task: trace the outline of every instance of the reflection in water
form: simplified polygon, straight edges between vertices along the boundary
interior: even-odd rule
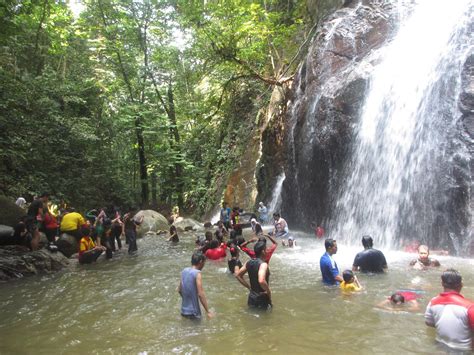
[[[62,353],[73,354],[96,353],[119,353],[136,354],[140,352],[155,353],[250,353],[272,351],[279,353],[312,353],[319,352],[353,354],[368,353],[414,353],[422,349],[428,353],[437,352],[433,331],[425,327],[422,314],[391,314],[372,307],[397,288],[423,288],[428,296],[421,300],[422,310],[429,299],[440,291],[439,271],[417,272],[405,267],[414,255],[385,251],[390,270],[387,275],[363,276],[358,277],[365,289],[362,293],[343,297],[339,290],[322,287],[318,261],[323,251],[323,244],[308,235],[297,235],[298,247],[293,249],[279,247],[270,262],[274,309],[269,313],[257,313],[246,308],[247,292],[233,277],[226,273],[226,262],[207,262],[203,272],[204,287],[211,309],[216,312],[216,318],[196,323],[181,318],[179,314],[180,299],[176,290],[181,269],[189,265],[195,235],[183,234],[180,244],[172,247],[159,236],[150,236],[139,241],[139,254],[130,258],[125,252],[111,261],[101,260],[95,265],[87,266],[71,265],[70,270],[55,275],[30,278],[0,285],[0,353]],[[439,257],[443,267],[452,266],[463,272],[466,297],[474,298],[473,260]],[[350,268],[357,249],[350,249],[341,244],[335,257],[340,269]]]

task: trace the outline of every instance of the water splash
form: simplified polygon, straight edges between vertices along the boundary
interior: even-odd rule
[[[437,203],[430,190],[443,183],[439,181],[439,162],[450,158],[447,151],[454,147],[449,133],[459,117],[456,101],[460,91],[460,74],[469,46],[465,41],[468,16],[472,16],[473,0],[462,0],[451,2],[447,7],[445,1],[423,0],[416,2],[412,14],[402,22],[398,33],[392,42],[384,48],[383,59],[375,68],[370,81],[370,86],[356,136],[351,160],[347,166],[348,178],[337,202],[335,217],[331,229],[334,236],[358,244],[362,234],[372,234],[378,246],[392,247],[396,238],[405,230],[417,235],[407,236],[419,239],[427,239],[432,230],[419,230],[417,223],[424,226],[435,223]],[[454,154],[463,155],[466,148],[459,143]]]
[[[284,172],[278,176],[276,184],[272,194],[272,198],[268,208],[269,217],[273,212],[278,212],[281,205],[282,200],[281,197],[281,192],[284,181],[286,177]]]

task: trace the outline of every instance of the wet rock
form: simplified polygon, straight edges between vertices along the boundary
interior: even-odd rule
[[[4,225],[0,225],[0,245],[8,245],[13,244],[13,239],[12,234],[13,236],[13,227],[8,226]]]
[[[169,227],[168,220],[164,216],[157,212],[152,210],[141,210],[136,214],[136,218],[144,217],[142,224],[137,228],[137,237],[141,238],[148,233],[158,233],[161,231],[168,231]]]
[[[173,224],[177,229],[179,231],[200,231],[204,230],[204,228],[202,224],[197,221],[190,218],[188,218],[178,217],[174,223]]]
[[[78,252],[79,245],[79,241],[73,236],[70,235],[66,233],[62,233],[56,243],[58,250],[68,258],[72,256],[74,254]]]
[[[286,178],[283,184],[282,195],[283,202],[282,213],[289,223],[309,230],[311,222],[317,220],[320,222],[330,216],[332,197],[344,178],[341,173],[342,168],[347,160],[353,138],[353,127],[359,118],[368,84],[368,79],[373,67],[380,60],[380,49],[386,41],[392,37],[396,28],[394,6],[387,2],[371,1],[363,1],[358,6],[340,9],[330,16],[317,31],[307,56],[296,76],[288,96],[289,102],[286,112],[285,126],[281,128],[285,133],[285,172]],[[266,161],[266,171],[277,171],[282,162],[273,163]]]
[[[0,280],[5,281],[26,276],[34,275],[42,273],[48,273],[61,270],[68,265],[69,261],[62,253],[56,252],[51,252],[46,249],[42,249],[32,252],[27,248],[20,246],[13,245],[9,246],[4,246],[0,247]]]
[[[26,210],[19,207],[15,204],[15,201],[4,196],[0,196],[0,225],[15,226],[22,216],[26,215]]]

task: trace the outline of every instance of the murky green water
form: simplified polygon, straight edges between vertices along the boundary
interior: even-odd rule
[[[298,249],[290,250],[279,246],[270,263],[274,308],[272,312],[260,313],[249,310],[246,305],[247,292],[235,279],[226,273],[227,262],[207,262],[203,272],[203,280],[210,307],[216,314],[215,318],[197,323],[180,318],[180,298],[176,290],[181,269],[190,264],[190,258],[194,245],[194,235],[181,235],[181,243],[176,246],[168,245],[162,237],[154,236],[139,240],[139,254],[131,258],[124,252],[111,261],[101,260],[96,265],[83,266],[73,263],[69,269],[58,274],[24,279],[0,285],[0,354],[95,354],[224,353],[308,353],[355,354],[442,353],[434,341],[434,330],[424,326],[423,311],[429,299],[440,291],[439,270],[424,272],[411,270],[406,266],[413,255],[394,252],[385,252],[391,270],[387,275],[363,276],[358,277],[365,289],[361,294],[343,295],[339,290],[322,287],[318,261],[323,252],[322,242],[307,236],[298,236]],[[426,296],[421,301],[420,313],[390,313],[373,307],[398,288],[421,288],[426,290]],[[474,299],[474,283],[473,260],[439,257],[443,269],[449,266],[459,269],[463,273],[465,287],[463,291],[466,297]],[[360,250],[341,246],[335,258],[341,269],[350,268],[355,253]]]

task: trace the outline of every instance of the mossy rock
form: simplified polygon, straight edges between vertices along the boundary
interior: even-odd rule
[[[16,205],[14,201],[7,197],[0,195],[0,225],[12,226],[12,227],[16,225],[22,216],[26,215],[26,211]]]

